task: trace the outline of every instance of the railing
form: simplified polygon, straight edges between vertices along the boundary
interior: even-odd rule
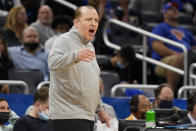
[[[75,10],[77,9],[77,6],[67,1],[63,0],[53,0],[59,3],[72,9]]]
[[[193,69],[196,68],[196,63],[192,63],[190,66],[189,71],[189,85],[195,85],[196,81],[196,74],[195,76],[193,71],[195,70]],[[193,80],[194,78],[194,82]]]
[[[191,90],[196,90],[196,86],[182,86],[178,91],[178,99],[182,99],[183,98],[182,95],[186,96],[185,97],[186,99],[187,94],[188,93],[184,91]]]
[[[115,97],[116,91],[120,89],[122,90],[125,89],[148,89],[153,90],[157,88],[159,86],[157,85],[149,85],[135,84],[117,84],[113,86],[111,90],[111,97]]]
[[[24,87],[24,94],[29,94],[29,88],[26,82],[22,81],[14,80],[0,80],[0,85],[6,84],[9,85],[20,86]]]
[[[44,81],[40,82],[37,86],[37,90],[46,85],[49,85],[50,83],[50,81]]]
[[[172,45],[176,46],[180,48],[184,51],[184,71],[172,66],[166,64],[162,62],[152,59],[148,57],[146,57],[146,54],[144,50],[144,56],[141,56],[143,55],[137,53],[136,56],[138,58],[144,61],[146,61],[156,65],[158,65],[165,68],[173,71],[179,74],[184,75],[184,85],[187,85],[187,69],[188,71],[187,64],[187,50],[185,46],[179,43],[168,39],[157,35],[144,30],[125,23],[115,19],[111,19],[109,20],[108,20],[106,24],[105,24],[103,36],[104,41],[106,44],[108,46],[114,49],[119,50],[120,50],[120,46],[113,44],[115,43],[110,42],[107,36],[107,30],[110,23],[113,23],[124,27],[130,30],[134,31],[143,35],[144,36],[143,45],[145,47],[147,47],[147,41],[146,36],[154,38],[162,41]],[[146,66],[144,62],[143,67],[143,84],[146,84],[147,78],[145,71],[147,66]]]

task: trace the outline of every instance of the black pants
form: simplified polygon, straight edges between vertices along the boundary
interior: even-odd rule
[[[51,120],[51,124],[53,125],[51,125],[53,129],[53,131],[93,131],[94,129],[94,122],[92,121],[81,119],[60,119],[56,120]]]

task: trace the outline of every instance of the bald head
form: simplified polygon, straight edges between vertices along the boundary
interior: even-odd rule
[[[166,86],[164,87],[163,87],[160,93],[159,98],[159,99],[164,100],[173,100],[174,96],[173,90],[170,88]]]
[[[28,27],[23,30],[22,37],[22,43],[39,43],[39,36],[37,30],[33,27],[30,26]]]
[[[82,6],[78,8],[77,8],[75,12],[74,19],[78,19],[87,9],[91,9],[96,11],[97,12],[95,8],[91,6]]]
[[[74,26],[78,31],[82,37],[84,37],[87,42],[91,41],[95,34],[97,30],[98,26],[98,20],[99,22],[98,14],[94,7],[90,6],[82,6],[77,9],[75,13],[75,17],[73,23],[74,21]]]
[[[40,7],[38,13],[38,18],[41,24],[42,23],[43,25],[50,26],[51,22],[52,24],[53,15],[52,11],[50,7],[46,5],[44,5]]]

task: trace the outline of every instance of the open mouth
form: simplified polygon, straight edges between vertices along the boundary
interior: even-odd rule
[[[94,30],[92,29],[89,30],[90,33],[94,33]]]

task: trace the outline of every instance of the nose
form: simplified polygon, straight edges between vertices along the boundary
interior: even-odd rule
[[[91,23],[92,26],[96,26],[97,23],[96,20],[92,20]]]

